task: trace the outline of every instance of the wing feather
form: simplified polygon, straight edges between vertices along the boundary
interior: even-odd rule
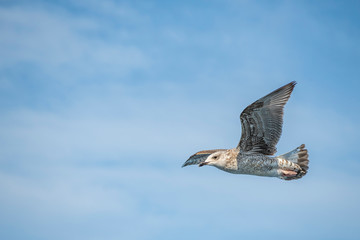
[[[267,155],[273,155],[276,151],[276,145],[278,142],[282,132],[283,116],[283,109],[291,94],[297,82],[294,81],[280,88],[261,98],[245,108],[240,117],[242,128],[242,133],[240,141],[237,148],[244,152],[255,152]]]

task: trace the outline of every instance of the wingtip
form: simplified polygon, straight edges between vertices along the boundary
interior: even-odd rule
[[[285,85],[274,91],[273,92],[279,91],[283,91],[284,90],[290,93],[289,96],[289,98],[291,93],[295,87],[297,83],[296,81],[293,81]],[[270,92],[269,96],[271,94]]]
[[[297,84],[297,82],[296,81],[292,81],[286,85],[284,86],[291,86],[293,89]]]

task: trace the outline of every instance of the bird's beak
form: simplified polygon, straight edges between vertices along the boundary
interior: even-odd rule
[[[208,164],[208,162],[203,162],[199,164],[199,167],[201,167]]]

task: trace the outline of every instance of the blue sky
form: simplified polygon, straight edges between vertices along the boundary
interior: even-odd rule
[[[360,54],[360,4],[355,1],[96,1],[0,1],[0,213],[0,239],[240,239],[360,239],[360,206],[358,141],[360,116],[359,98]],[[184,161],[197,150],[235,147],[239,141],[240,131],[239,113],[249,104],[273,90],[295,79],[298,83],[285,109],[283,134],[278,145],[278,154],[285,153],[305,142],[310,154],[310,171],[302,180],[287,182],[277,179],[227,174],[214,168],[181,167]]]

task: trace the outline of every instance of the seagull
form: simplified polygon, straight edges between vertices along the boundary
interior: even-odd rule
[[[246,107],[240,115],[242,130],[240,141],[236,148],[228,149],[220,149],[199,151],[191,156],[181,167],[198,164],[199,167],[206,166],[214,166],[219,169],[234,174],[243,174],[272,177],[276,177],[285,180],[301,179],[307,172],[309,167],[308,152],[304,144],[287,153],[277,156],[272,156],[277,152],[276,146],[280,138],[282,132],[283,116],[283,110],[297,82],[293,81],[283,86],[258,100]]]

